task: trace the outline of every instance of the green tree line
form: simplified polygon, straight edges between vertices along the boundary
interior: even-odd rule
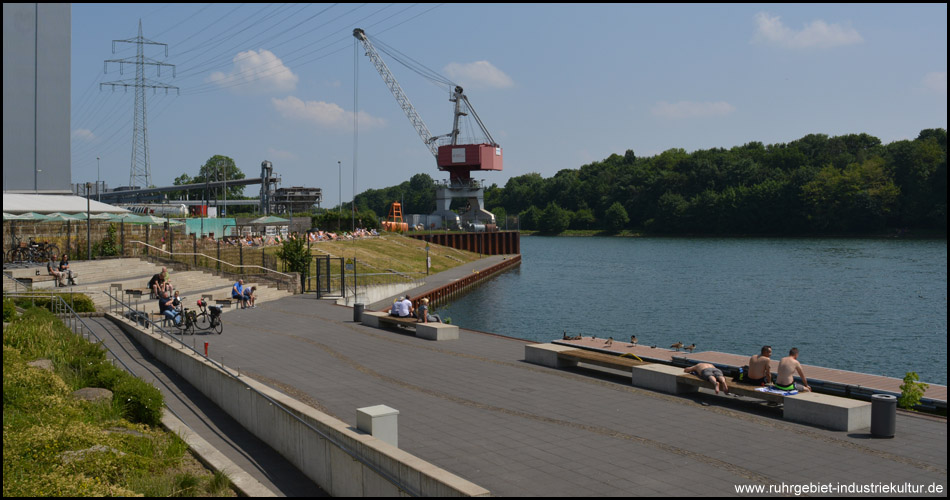
[[[572,228],[615,232],[627,229],[673,234],[784,234],[873,233],[891,229],[920,229],[946,233],[947,212],[946,129],[925,129],[914,139],[882,144],[878,138],[863,133],[832,137],[814,133],[786,144],[749,143],[729,149],[717,148],[688,153],[682,149],[671,149],[653,157],[637,157],[632,149],[574,169],[565,169],[546,179],[537,172],[510,178],[503,188],[493,185],[485,190],[485,206],[498,216],[518,215],[520,228],[555,234]],[[435,193],[430,175],[418,174],[396,187],[365,191],[356,197],[357,206],[385,217],[393,201],[403,201],[403,213],[432,213]]]

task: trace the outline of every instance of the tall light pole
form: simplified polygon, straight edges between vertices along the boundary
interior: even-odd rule
[[[341,161],[338,161],[339,176],[338,180],[338,184],[340,203],[339,207],[338,220],[338,231],[342,229],[341,225],[342,209],[342,170]]]
[[[101,157],[97,156],[97,201],[101,203],[100,182],[100,158]]]
[[[90,196],[90,191],[91,187],[89,182],[86,182],[87,212],[87,254],[86,256],[87,260],[92,260],[91,249],[91,223]]]

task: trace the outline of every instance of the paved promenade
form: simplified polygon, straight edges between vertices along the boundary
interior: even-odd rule
[[[356,408],[384,404],[399,410],[399,446],[403,449],[490,490],[495,496],[736,495],[736,485],[762,485],[766,488],[812,484],[905,485],[940,485],[947,496],[947,420],[899,413],[895,439],[870,439],[869,431],[837,432],[786,422],[772,409],[706,394],[683,398],[630,387],[629,375],[614,377],[581,370],[561,371],[524,363],[524,341],[462,330],[458,340],[436,342],[353,323],[353,310],[308,296],[294,296],[261,304],[257,309],[231,311],[224,315],[225,331],[222,336],[206,336],[211,357],[356,427]],[[499,262],[497,256],[431,278],[427,289]],[[368,309],[381,309],[391,300],[368,305]]]

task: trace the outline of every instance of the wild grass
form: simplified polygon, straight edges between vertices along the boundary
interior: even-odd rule
[[[171,496],[234,496],[228,481],[205,470],[188,452],[187,446],[179,437],[143,420],[149,420],[154,405],[161,409],[161,396],[152,402],[154,394],[138,384],[147,384],[106,364],[100,348],[76,336],[58,319],[46,310],[32,307],[3,328],[3,496]],[[71,392],[91,384],[100,386],[111,385],[117,396],[113,400],[94,403],[76,399]],[[28,366],[28,362],[37,359],[53,360],[54,371]]]

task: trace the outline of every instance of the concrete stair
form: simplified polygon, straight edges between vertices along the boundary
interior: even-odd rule
[[[87,294],[92,300],[98,310],[104,311],[108,309],[110,299],[103,291],[109,291],[111,283],[121,283],[123,288],[121,299],[135,305],[136,299],[130,299],[124,294],[124,290],[139,289],[146,291],[138,302],[138,309],[150,312],[158,311],[157,299],[148,299],[147,284],[153,275],[161,271],[161,265],[133,258],[103,260],[71,262],[69,267],[77,274],[77,285],[60,288],[55,286],[55,281],[41,281],[33,285],[33,290],[70,291]],[[204,294],[211,294],[215,299],[229,297],[234,281],[202,271],[177,271],[171,266],[167,266],[170,282],[185,300],[186,307],[195,308],[195,302]],[[255,282],[252,276],[245,278],[245,286],[257,286],[256,295],[258,304],[292,295],[290,291],[280,290],[273,286]],[[14,278],[35,277],[35,271],[40,268],[42,276],[46,274],[45,265],[41,267],[7,270]],[[13,282],[4,275],[3,290],[13,290]],[[225,313],[236,308],[224,308]]]

